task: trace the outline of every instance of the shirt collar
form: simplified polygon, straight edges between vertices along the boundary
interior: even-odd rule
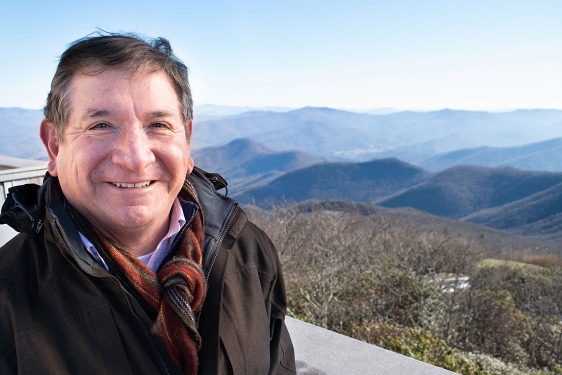
[[[173,204],[170,216],[170,221],[169,228],[167,233],[157,246],[155,251],[151,253],[138,257],[138,258],[154,272],[156,271],[168,252],[176,235],[186,222],[184,212],[181,204],[179,198],[176,197]]]
[[[179,198],[177,196],[174,201],[170,215],[169,227],[167,233],[157,246],[155,251],[139,257],[137,257],[155,273],[168,252],[176,235],[186,222],[183,208]],[[93,244],[80,232],[78,232],[86,249],[108,272],[109,268]]]

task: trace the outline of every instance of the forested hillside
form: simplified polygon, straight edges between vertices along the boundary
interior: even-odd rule
[[[242,193],[235,193],[236,198],[243,202],[254,202],[260,205],[265,205],[274,201],[301,201],[309,199],[348,199],[356,201],[375,201],[418,184],[432,174],[420,168],[395,159],[384,159],[361,163],[324,163],[293,171],[283,175],[264,186],[251,189]]]
[[[560,349],[562,330],[558,317],[562,308],[562,295],[558,292],[562,279],[562,260],[552,255],[538,255],[507,248],[493,260],[489,251],[476,241],[443,229],[426,229],[406,220],[371,211],[363,207],[355,211],[349,209],[352,205],[339,202],[348,209],[341,210],[318,203],[317,208],[296,206],[271,211],[249,210],[252,219],[265,229],[276,245],[283,265],[289,305],[289,315],[312,323],[463,374],[541,374],[562,373],[562,354]]]
[[[535,172],[523,171],[511,168],[491,168],[467,166],[458,166],[432,175],[419,184],[404,192],[396,194],[389,198],[379,201],[381,205],[389,207],[402,207],[407,206],[417,208],[437,215],[455,218],[461,218],[487,208],[497,207],[517,201],[550,188],[562,182],[562,173]]]

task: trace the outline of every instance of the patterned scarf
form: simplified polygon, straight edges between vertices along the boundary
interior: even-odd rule
[[[156,274],[134,256],[111,242],[88,223],[86,219],[72,207],[68,205],[69,210],[80,230],[95,246],[109,266],[111,272],[115,274],[135,296],[139,298],[157,314],[151,329],[153,333],[163,337],[169,352],[174,360],[183,370],[185,374],[196,374],[198,366],[197,352],[201,345],[201,338],[196,327],[195,314],[202,305],[206,295],[206,283],[202,268],[203,228],[203,216],[201,210],[198,210],[190,225],[186,230],[181,241],[177,246],[173,257],[162,264]],[[200,207],[195,190],[187,178],[180,194],[183,198],[191,201]]]

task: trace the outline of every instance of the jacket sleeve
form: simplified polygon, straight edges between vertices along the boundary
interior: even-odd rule
[[[287,303],[285,286],[280,262],[275,248],[271,245],[277,267],[277,276],[275,284],[272,291],[270,321],[271,336],[270,349],[271,357],[270,374],[296,374],[295,356],[292,342],[287,328],[285,322],[286,309]]]
[[[293,347],[285,322],[287,302],[285,287],[279,259],[274,245],[266,234],[241,214],[232,227],[223,243],[225,251],[219,253],[209,281],[209,289],[205,303],[209,306],[206,311],[204,304],[199,333],[205,334],[206,342],[218,349],[217,371],[212,371],[212,359],[207,353],[212,351],[200,352],[200,370],[210,370],[202,373],[241,374],[255,373],[260,374],[295,374],[295,359]],[[211,343],[212,335],[209,331],[216,327],[214,321],[218,322],[219,343]],[[215,320],[211,316],[217,309],[220,316]],[[216,298],[216,310],[210,307]]]
[[[269,351],[270,355],[269,374],[296,374],[295,356],[292,342],[287,328],[285,322],[285,318],[287,307],[287,299],[285,285],[281,265],[277,251],[274,245],[265,232],[256,226],[253,222],[248,221],[246,228],[247,230],[241,239],[253,238],[250,246],[256,249],[254,263],[259,269],[261,286],[266,310],[269,316]]]

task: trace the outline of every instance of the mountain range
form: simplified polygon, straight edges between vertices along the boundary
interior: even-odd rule
[[[289,151],[277,152],[249,139],[239,139],[219,147],[211,147],[193,151],[193,155],[196,165],[206,170],[218,172],[229,181],[230,195],[243,203],[265,207],[285,202],[300,202],[330,200],[343,200],[373,203],[380,207],[397,208],[412,208],[434,215],[469,222],[528,236],[537,236],[542,239],[553,240],[562,239],[562,173],[525,171],[509,167],[456,166],[435,172],[393,158],[372,160],[368,162],[326,162],[300,151]]]
[[[263,186],[255,187],[232,195],[242,202],[253,202],[258,205],[265,205],[269,202],[294,201],[298,202],[311,199],[337,199],[368,202],[374,202],[381,199],[414,186],[428,178],[431,173],[410,164],[394,159],[383,159],[369,162],[351,163],[347,162],[326,162],[286,173]]]
[[[392,157],[435,171],[459,164],[482,164],[486,166],[498,166],[505,165],[542,170],[561,170],[562,166],[555,145],[537,144],[526,149],[517,147],[562,137],[562,110],[522,110],[500,113],[476,111],[443,110],[427,112],[402,111],[394,113],[390,110],[371,113],[359,113],[328,108],[308,107],[294,110],[273,107],[259,110],[248,108],[204,105],[196,107],[192,150],[223,146],[236,139],[247,138],[259,143],[273,151],[303,151],[320,160],[357,162]],[[4,135],[0,141],[0,154],[29,159],[45,159],[46,155],[38,136],[39,124],[43,116],[41,110],[27,110],[19,108],[0,108],[0,130]]]
[[[521,234],[557,238],[562,228],[562,173],[546,172],[562,170],[562,110],[521,110],[503,113],[446,110],[427,112],[406,111],[382,114],[357,113],[326,108],[305,107],[297,110],[257,111],[238,112],[231,108],[209,108],[209,120],[195,122],[192,151],[197,166],[223,174],[230,182],[231,195],[243,202],[264,205],[271,201],[303,201],[313,199],[345,199],[361,202],[369,202],[389,208],[409,207],[444,217],[480,224]],[[43,117],[42,111],[17,108],[0,108],[0,155],[27,159],[47,159],[38,135],[39,124]],[[526,171],[505,166],[533,169]]]
[[[523,235],[539,237],[546,240],[562,240],[562,173],[526,171],[506,167],[496,168],[473,166],[457,166],[438,172],[432,172],[396,159],[381,159],[368,162],[353,163],[335,162],[324,162],[286,172],[261,184],[255,184],[230,191],[232,196],[243,203],[266,207],[285,202],[301,202],[313,200],[347,200],[373,203],[382,207],[395,208],[410,207],[430,214],[474,223]]]
[[[33,110],[18,108],[0,108],[0,132],[2,135],[0,138],[0,155],[26,159],[38,159],[47,160],[47,154],[43,145],[39,137],[39,127],[42,120],[44,118],[42,110]]]
[[[192,156],[196,162],[196,165],[202,169],[218,173],[227,179],[230,188],[236,191],[241,191],[253,187],[263,185],[285,172],[306,167],[320,162],[320,160],[302,151],[274,151],[250,139],[238,139],[220,147],[209,147],[193,151]]]
[[[562,137],[562,110],[524,110],[502,113],[451,110],[447,109],[429,112],[415,112],[407,111],[377,115],[342,111],[328,108],[306,107],[282,113],[261,111],[247,112],[219,119],[199,122],[194,125],[194,149],[225,144],[237,138],[249,138],[277,151],[302,150],[328,161],[365,161],[377,158],[395,157],[414,164],[422,162],[438,154],[462,149],[486,146],[491,147],[510,147]]]
[[[443,170],[449,167],[460,165],[475,165],[493,167],[510,166],[525,170],[550,171],[562,171],[562,138],[556,138],[551,140],[519,146],[509,147],[489,147],[485,146],[471,149],[463,149],[437,155],[418,164],[420,166],[433,171]]]

